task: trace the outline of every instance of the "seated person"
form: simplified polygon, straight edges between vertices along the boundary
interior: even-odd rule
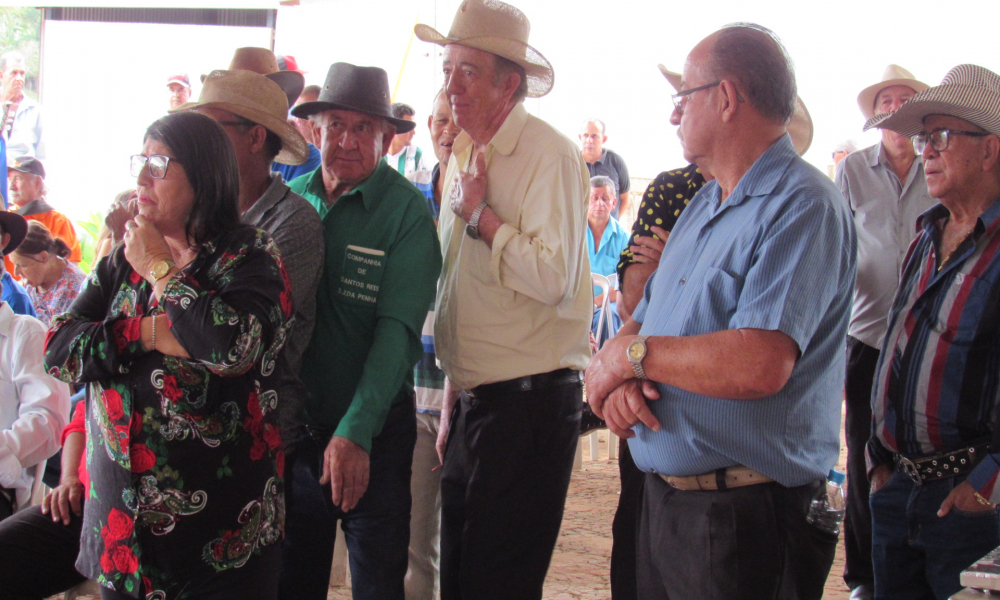
[[[46,373],[43,364],[43,349],[46,332],[45,328],[36,318],[14,314],[7,304],[0,302],[0,521],[29,504],[37,465],[59,451],[60,432],[67,423],[69,414],[69,387]],[[23,218],[13,213],[0,211],[0,245],[6,250],[14,248],[23,240],[27,230],[27,224]]]
[[[53,318],[67,311],[77,296],[87,276],[80,268],[68,260],[71,251],[64,241],[53,236],[43,223],[36,221],[29,221],[27,235],[11,256],[11,260],[14,265],[15,273],[26,285],[27,292],[35,308],[38,317],[47,327]]]
[[[612,219],[611,215],[617,203],[617,190],[613,181],[607,176],[593,176],[591,180],[591,188],[587,214],[588,220],[587,240],[591,271],[597,274],[608,276],[615,274],[619,257],[629,240],[629,233],[616,219]],[[591,330],[600,341],[613,337],[621,325],[621,321],[617,314],[617,292],[614,285],[609,292],[610,311],[607,317],[603,336],[597,329],[600,312],[604,299],[599,289],[595,285],[595,313]]]

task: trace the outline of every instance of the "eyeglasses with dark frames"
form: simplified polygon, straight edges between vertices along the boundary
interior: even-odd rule
[[[929,133],[921,133],[911,137],[914,149],[917,154],[922,154],[928,144],[937,152],[941,152],[948,149],[951,135],[955,135],[973,137],[986,137],[988,133],[973,132],[957,130],[942,129]]]
[[[131,158],[131,176],[138,177],[144,167],[148,167],[150,177],[158,179],[162,178],[166,175],[167,169],[171,161],[180,162],[173,158],[162,155],[151,155],[147,157],[142,155],[133,155]]]
[[[676,111],[680,112],[682,108],[682,101],[684,97],[699,91],[711,88],[721,84],[722,80],[712,83],[684,90],[672,95],[671,99]]]

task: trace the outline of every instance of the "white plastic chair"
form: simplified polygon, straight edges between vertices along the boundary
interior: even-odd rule
[[[602,343],[602,339],[600,339],[604,331],[604,323],[609,317],[608,313],[610,304],[608,300],[609,292],[612,288],[610,283],[608,277],[599,274],[591,273],[592,283],[600,289],[603,296],[603,301],[600,310],[598,319],[597,332],[595,335],[599,349]]]

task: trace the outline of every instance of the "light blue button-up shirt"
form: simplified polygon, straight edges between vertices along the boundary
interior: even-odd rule
[[[750,328],[781,331],[796,341],[801,355],[782,391],[759,400],[733,400],[704,396],[659,383],[660,398],[649,405],[663,427],[656,433],[639,423],[634,429],[637,435],[628,442],[637,466],[646,471],[682,476],[706,473],[721,468],[744,464],[790,487],[823,478],[838,459],[840,412],[845,364],[844,347],[856,272],[857,241],[854,226],[841,193],[829,179],[797,156],[787,134],[762,154],[723,203],[717,181],[707,183],[681,215],[633,318],[642,324],[641,333],[656,336],[692,336],[730,329]]]

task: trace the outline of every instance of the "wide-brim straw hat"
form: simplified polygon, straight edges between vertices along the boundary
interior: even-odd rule
[[[858,105],[866,120],[875,116],[874,103],[880,91],[892,86],[901,85],[909,87],[918,93],[928,89],[928,85],[918,80],[906,69],[895,64],[891,64],[886,68],[881,81],[862,90],[857,99]]]
[[[188,111],[201,107],[210,107],[222,109],[261,125],[282,139],[282,148],[274,161],[284,164],[295,165],[303,164],[308,158],[308,146],[299,131],[287,122],[288,106],[286,95],[277,84],[263,75],[247,70],[217,70],[211,72],[206,78],[198,101],[186,103],[168,112]]]
[[[801,156],[805,154],[811,145],[814,133],[814,128],[811,116],[801,98],[797,96],[793,116],[787,127],[788,131],[797,154]],[[682,80],[682,75],[667,69],[663,64],[659,64],[658,69],[676,91],[680,92]]]
[[[415,128],[416,122],[392,117],[388,77],[383,69],[376,67],[361,67],[346,63],[334,63],[329,69],[324,86],[317,100],[299,104],[292,109],[293,116],[303,119],[326,110],[343,110],[367,114],[383,118],[396,126],[396,134],[407,133]]]
[[[865,130],[875,127],[895,131],[904,136],[911,137],[922,132],[924,119],[928,116],[936,114],[952,116],[968,121],[992,134],[1000,136],[1000,75],[980,66],[968,64],[953,67],[946,75],[940,85],[923,90],[905,103],[894,113],[876,115],[865,124]]]
[[[542,97],[552,90],[554,79],[554,71],[548,60],[529,44],[530,24],[525,15],[517,8],[498,0],[465,0],[459,7],[447,36],[443,35],[428,25],[417,24],[414,29],[415,35],[421,40],[442,46],[457,44],[498,55],[519,65],[526,71],[528,97]]]
[[[0,225],[5,233],[10,234],[10,240],[6,246],[2,249],[2,254],[6,255],[15,250],[25,238],[28,229],[27,220],[22,216],[16,213],[0,209]],[[0,267],[0,273],[2,273],[2,267]]]
[[[265,76],[275,82],[284,91],[289,106],[293,106],[304,88],[305,84],[304,74],[296,71],[281,70],[276,57],[272,51],[266,48],[254,47],[245,47],[236,49],[233,58],[227,70],[248,70]],[[208,75],[202,75],[200,80],[204,83]]]

